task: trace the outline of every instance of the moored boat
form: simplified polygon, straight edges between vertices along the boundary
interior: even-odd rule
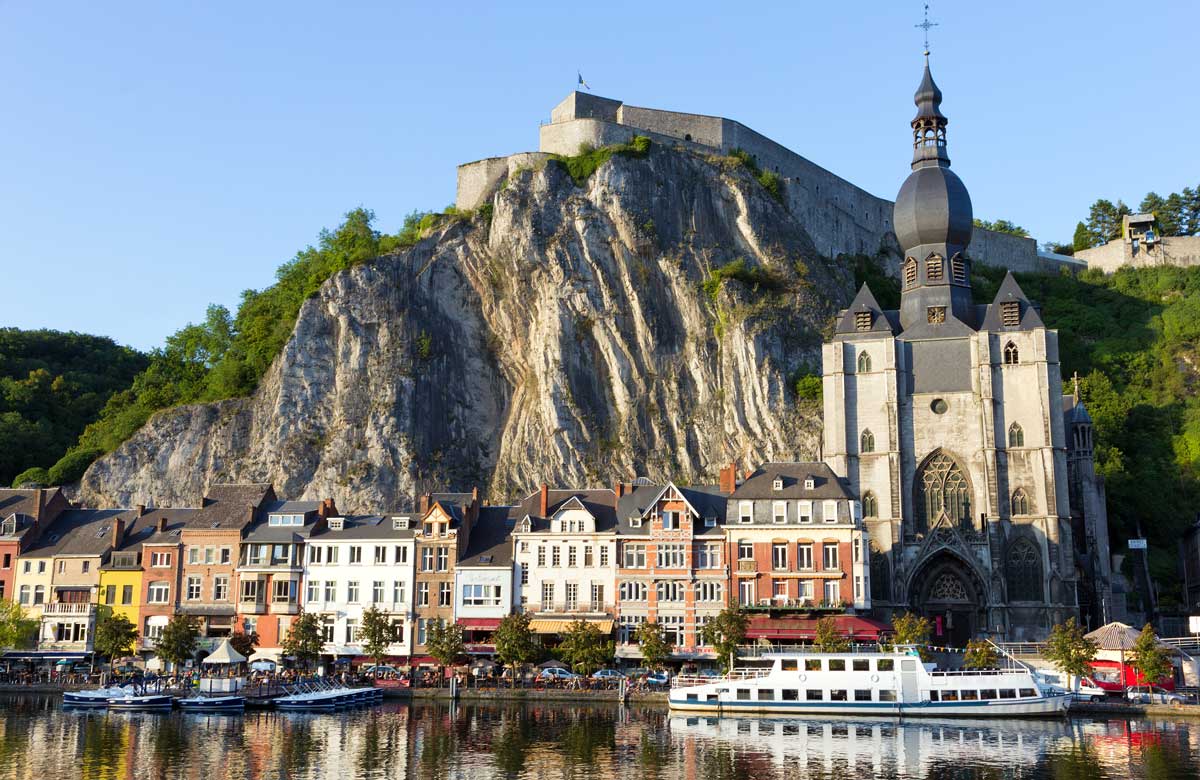
[[[770,664],[755,668],[735,669],[723,678],[677,676],[669,695],[669,705],[673,710],[722,713],[865,715],[900,717],[1034,717],[1061,714],[1071,697],[1040,683],[1027,667],[1016,665],[1009,669],[938,671],[934,664],[923,663],[914,648],[888,653],[778,653],[762,657]]]
[[[170,711],[173,706],[174,697],[167,694],[145,694],[139,695],[131,694],[108,699],[108,707],[109,711],[136,711],[143,712]]]
[[[180,709],[186,712],[202,712],[206,713],[221,712],[243,712],[245,708],[246,698],[240,695],[209,696],[198,695],[190,697],[177,699],[177,703]]]
[[[64,691],[63,696],[63,707],[80,708],[103,708],[107,706],[110,699],[117,697],[131,695],[136,692],[130,687],[112,686],[103,688],[77,691]]]

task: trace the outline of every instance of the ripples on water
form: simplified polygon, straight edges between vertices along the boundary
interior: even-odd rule
[[[1200,721],[1095,720],[995,721],[825,721],[775,718],[708,718],[670,715],[662,710],[606,706],[389,704],[340,716],[248,711],[246,716],[64,712],[52,697],[13,697],[0,701],[0,777],[28,780],[193,778],[197,780],[345,778],[538,778],[773,780],[777,778],[905,778],[1020,779],[1137,778],[1164,780],[1200,778]]]

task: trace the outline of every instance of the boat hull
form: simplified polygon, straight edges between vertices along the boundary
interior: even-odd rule
[[[143,712],[160,711],[170,711],[173,707],[174,698],[169,695],[148,695],[146,696],[138,696],[114,698],[109,700],[107,708],[111,711],[139,711]]]
[[[226,697],[197,697],[185,699],[179,699],[177,703],[180,709],[186,712],[201,712],[205,713],[222,712],[243,712],[245,707],[245,697],[239,696],[230,696]]]
[[[845,716],[959,718],[985,719],[1015,717],[1051,717],[1064,713],[1070,696],[1050,696],[1009,701],[965,702],[917,702],[905,704],[892,702],[736,702],[714,703],[677,700],[672,693],[669,703],[671,710],[722,715],[814,715]]]

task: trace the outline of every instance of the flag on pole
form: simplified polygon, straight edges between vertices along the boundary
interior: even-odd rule
[[[577,71],[578,81],[577,79],[577,84],[585,88],[586,89],[591,90],[591,88],[583,78],[580,72]]]

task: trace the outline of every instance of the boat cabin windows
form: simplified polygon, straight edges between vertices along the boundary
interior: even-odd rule
[[[758,701],[774,701],[774,689],[764,689],[760,688],[758,691]]]
[[[820,690],[806,690],[806,701],[824,701],[824,691]]]
[[[999,699],[1012,699],[1016,698],[1016,691],[1012,689],[999,689]]]
[[[718,702],[720,697],[716,694],[709,694],[705,697],[707,702]]]
[[[952,701],[959,701],[958,691],[954,690],[946,690],[941,692],[941,701],[945,702]]]
[[[996,689],[984,689],[979,692],[979,696],[981,700],[994,700],[998,698]]]
[[[792,658],[781,659],[781,671],[798,671],[798,659]]]
[[[872,701],[872,691],[868,689],[856,689],[854,692],[854,701],[859,702]]]
[[[828,666],[829,671],[846,671],[846,663],[845,659],[829,659]]]
[[[892,702],[896,701],[896,694],[894,690],[878,690],[879,698],[877,699],[881,702]]]
[[[736,689],[736,699],[740,701],[749,701],[751,698],[751,693],[750,689]]]
[[[822,660],[818,658],[812,659],[805,659],[805,671],[822,671]]]
[[[686,701],[691,702],[697,702],[698,698],[697,694],[691,693],[686,694]]]
[[[786,701],[799,701],[799,691],[795,689],[785,689],[781,691],[781,700]]]
[[[940,691],[934,690],[929,691],[929,699],[931,702],[935,702],[939,701]]]
[[[852,659],[852,667],[853,671],[869,671],[869,666],[870,664],[868,659]]]
[[[879,659],[877,662],[877,671],[894,671],[894,659],[887,658],[889,659]]]
[[[963,690],[959,692],[961,701],[977,701],[979,698],[979,692],[976,690]]]
[[[845,690],[830,690],[830,701],[848,701],[848,692]]]
[[[1019,689],[1019,697],[1028,697],[1033,698],[1038,696],[1037,691],[1033,689]]]

